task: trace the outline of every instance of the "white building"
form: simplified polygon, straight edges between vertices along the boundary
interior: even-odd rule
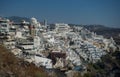
[[[0,32],[5,33],[5,32],[9,32],[9,26],[10,28],[9,22],[11,22],[7,19],[1,19],[0,22]]]
[[[55,26],[56,27],[55,31],[60,32],[65,32],[70,30],[70,28],[68,24],[60,23],[56,23]]]
[[[34,59],[35,64],[39,67],[40,66],[45,66],[46,68],[51,69],[52,67],[52,60],[50,59],[44,58],[39,56],[35,56],[35,61]]]

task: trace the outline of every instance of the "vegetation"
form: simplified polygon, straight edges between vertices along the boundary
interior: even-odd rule
[[[102,57],[100,62],[99,60],[98,62],[94,64],[92,63],[88,64],[87,71],[86,75],[85,73],[84,76],[85,77],[120,77],[120,51],[115,51],[117,52],[113,52],[110,54],[108,54]]]
[[[76,72],[76,75],[75,73],[73,77],[120,77],[120,51],[116,51],[111,53],[110,53],[100,58],[102,59],[96,63],[89,63],[87,66],[87,71],[83,73],[83,71],[81,74]]]

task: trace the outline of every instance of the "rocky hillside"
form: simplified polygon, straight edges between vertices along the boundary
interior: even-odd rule
[[[21,59],[17,58],[10,52],[8,51],[10,50],[8,50],[1,45],[0,46],[0,77],[48,77],[47,73],[41,68],[36,67],[34,64],[26,62]]]
[[[94,64],[90,63],[89,65],[88,63],[87,73],[83,75],[85,76],[83,77],[120,77],[120,51],[115,51],[117,52],[113,52],[104,56],[101,58],[102,60]]]

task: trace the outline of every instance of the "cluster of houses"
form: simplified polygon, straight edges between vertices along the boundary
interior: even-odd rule
[[[91,32],[83,27],[77,26],[72,26],[72,27],[67,24],[63,23],[56,23],[54,29],[50,29],[50,24],[49,26],[46,22],[43,24],[39,23],[36,18],[31,18],[31,20],[30,22],[22,21],[21,23],[17,24],[12,22],[8,19],[0,18],[0,35],[1,43],[8,49],[17,57],[22,58],[26,61],[34,63],[35,65],[39,67],[42,66],[48,69],[52,69],[53,68],[63,70],[70,70],[68,69],[75,70],[79,70],[87,68],[85,67],[86,63],[92,62],[94,63],[100,60],[101,56],[107,54],[108,52],[115,51],[116,49],[116,44],[113,39],[112,37],[109,39],[104,38],[104,37],[93,32]],[[79,67],[79,69],[77,68],[75,67]]]

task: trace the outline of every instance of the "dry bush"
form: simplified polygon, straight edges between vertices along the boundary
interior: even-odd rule
[[[0,77],[48,77],[47,73],[41,68],[36,67],[34,64],[26,62],[22,59],[16,58],[11,52],[1,45],[0,46]]]

